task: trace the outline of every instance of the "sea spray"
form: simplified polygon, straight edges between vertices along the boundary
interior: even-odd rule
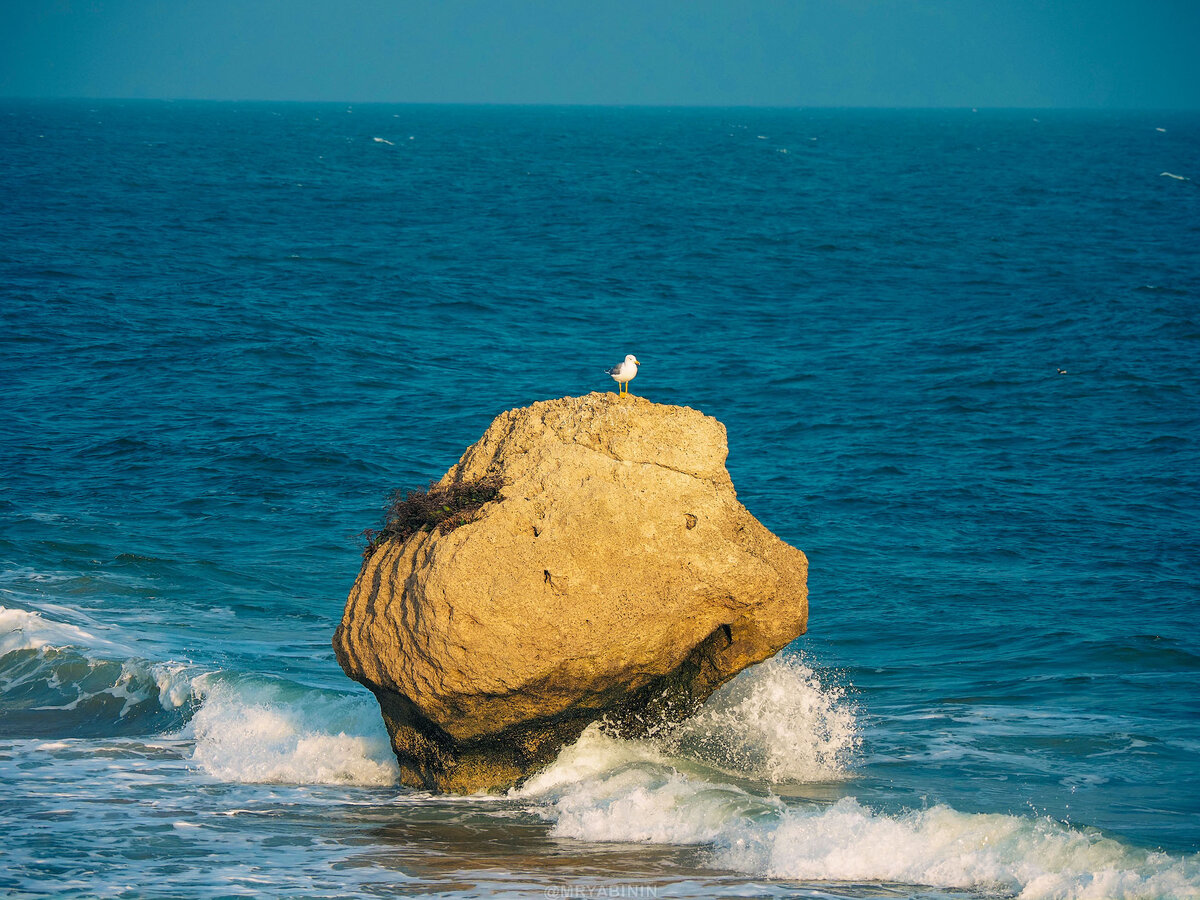
[[[1181,857],[1132,847],[1093,829],[1073,827],[1045,818],[961,812],[941,804],[920,810],[877,810],[851,796],[832,803],[774,795],[773,784],[850,779],[859,739],[855,708],[837,681],[801,656],[774,660],[743,672],[679,728],[646,740],[620,740],[592,726],[552,764],[510,795],[547,822],[555,838],[705,846],[711,865],[757,877],[813,882],[891,882],[985,891],[1032,900],[1131,900],[1135,898],[1200,899],[1200,856]],[[162,730],[152,711],[191,718],[175,735],[192,766],[217,781],[392,786],[397,770],[375,704],[368,695],[318,689],[280,678],[227,672],[199,672],[190,664],[113,658],[123,645],[85,629],[21,610],[5,610],[4,698],[15,710],[23,695],[34,713],[53,717],[64,728],[85,712],[90,722]],[[62,742],[42,744],[43,752],[68,753],[74,745]]]
[[[803,656],[779,655],[745,671],[710,698],[699,712],[659,739],[664,751],[694,759],[733,774],[771,783],[793,783],[838,780],[844,778],[861,741],[856,708],[848,699],[845,689],[809,665]]]
[[[550,766],[511,795],[531,802],[531,810],[549,822],[553,836],[590,841],[707,845],[712,866],[753,876],[816,882],[886,882],[994,892],[1027,900],[1123,900],[1137,898],[1200,899],[1200,857],[1177,857],[1132,847],[1092,829],[1076,828],[1045,818],[965,813],[940,804],[924,810],[876,811],[852,796],[830,802],[774,795],[771,785],[789,781],[830,781],[851,776],[850,755],[860,742],[855,713],[843,690],[801,658],[775,660],[747,671],[713,698],[675,734],[642,741],[620,740],[592,726]],[[741,777],[738,785],[725,780],[724,773]]]
[[[828,781],[846,777],[850,755],[860,742],[854,707],[847,701],[844,689],[818,674],[802,657],[776,658],[746,670],[710,698],[698,713],[677,727],[644,740],[621,740],[593,725],[549,767],[529,780],[516,795],[539,801],[538,812],[553,822],[552,832],[558,836],[600,840],[695,844],[729,841],[734,833],[754,836],[762,823],[776,820],[787,810],[782,801],[765,791],[756,792],[721,780],[723,773],[760,783]]]

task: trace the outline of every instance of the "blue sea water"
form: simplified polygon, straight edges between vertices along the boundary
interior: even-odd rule
[[[1195,112],[707,110],[2,101],[0,123],[0,891],[15,897],[454,896],[1200,898],[1200,115]],[[553,397],[616,388],[600,371],[632,352],[643,362],[633,393],[714,414],[729,430],[731,476],[749,510],[810,557],[810,630],[775,660],[740,675],[675,735],[634,743],[591,732],[523,788],[504,797],[440,798],[400,788],[374,700],[342,675],[328,643],[360,563],[360,531],[378,522],[388,492],[437,479],[500,411]]]

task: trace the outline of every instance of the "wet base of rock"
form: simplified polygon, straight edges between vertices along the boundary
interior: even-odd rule
[[[762,660],[761,654],[747,655],[757,643],[735,639],[735,625],[723,624],[696,646],[677,669],[628,694],[614,688],[612,697],[596,696],[594,706],[571,710],[472,740],[458,741],[420,714],[415,704],[403,695],[374,688],[399,766],[401,784],[418,789],[465,794],[509,789],[552,762],[562,748],[574,742],[591,723],[600,721],[605,729],[624,738],[645,737],[688,717],[715,691],[745,667]]]

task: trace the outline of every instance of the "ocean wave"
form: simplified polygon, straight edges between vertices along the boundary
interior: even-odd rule
[[[374,698],[312,688],[261,676],[232,676],[223,672],[196,677],[191,686],[201,702],[183,734],[196,742],[191,759],[210,777],[229,782],[379,785],[391,785],[397,781],[398,769]]]
[[[639,741],[619,740],[594,726],[512,796],[530,802],[532,811],[551,823],[552,836],[595,842],[639,842],[709,846],[711,865],[760,877],[819,882],[886,882],[1001,893],[1027,900],[1118,900],[1125,898],[1200,898],[1200,856],[1183,858],[1131,847],[1096,830],[1074,827],[1046,818],[960,812],[943,804],[920,810],[878,811],[849,796],[832,803],[776,794],[765,782],[849,780],[848,754],[859,746],[854,714],[841,687],[823,684],[816,670],[796,658],[775,660],[746,671],[716,696],[676,736]]]
[[[0,710],[8,736],[43,737],[82,737],[155,733],[179,727],[187,716],[186,703],[190,696],[186,664],[156,663],[139,658],[128,643],[98,634],[102,627],[85,627],[51,619],[37,612],[0,606]]]
[[[90,629],[64,622],[46,618],[38,612],[0,606],[0,656],[19,650],[72,647],[125,656],[134,652],[131,645],[98,635],[100,628]]]
[[[856,709],[843,688],[802,657],[783,657],[748,669],[714,695],[690,721],[644,740],[622,740],[593,725],[551,764],[508,795],[548,823],[552,837],[597,842],[630,842],[701,846],[711,866],[756,877],[806,882],[875,882],[994,892],[1027,900],[1121,900],[1125,898],[1200,898],[1200,856],[1181,857],[1133,847],[1095,830],[1032,816],[962,812],[941,804],[917,810],[876,809],[850,795],[832,802],[776,793],[778,784],[845,781],[849,790],[859,738]],[[199,671],[185,664],[102,657],[120,642],[100,638],[99,648],[86,646],[93,631],[22,610],[1,609],[0,698],[8,727],[37,712],[59,729],[35,735],[59,741],[82,709],[112,733],[123,720],[169,733],[197,774],[222,782],[393,786],[398,772],[377,707],[369,695],[322,689],[260,674]]]
[[[1195,857],[1184,859],[1131,847],[1092,829],[1073,828],[1050,819],[997,814],[963,813],[943,805],[891,815],[874,811],[849,796],[822,810],[789,810],[778,821],[760,829],[734,830],[714,854],[716,864],[773,878],[886,881],[1011,892],[1023,900],[1118,900],[1125,898],[1200,898],[1200,865]]]
[[[800,657],[774,659],[747,670],[715,694],[695,717],[646,741],[618,741],[591,728],[588,739],[565,749],[553,766],[530,781],[528,791],[544,790],[555,779],[577,780],[606,771],[613,764],[613,754],[656,764],[693,764],[700,770],[773,783],[828,781],[846,777],[859,737],[855,711],[840,686],[828,684]],[[185,733],[196,742],[192,758],[209,776],[228,781],[382,785],[395,783],[398,771],[377,706],[370,696],[321,690],[267,677],[215,673],[194,677],[189,685],[198,705]]]
[[[185,706],[190,693],[184,666],[133,659],[95,659],[70,648],[43,647],[15,649],[0,656],[0,711],[6,736],[75,738],[160,733],[179,727],[186,719],[188,711]]]
[[[761,877],[818,882],[885,882],[996,892],[1026,900],[1122,900],[1126,898],[1200,898],[1200,856],[1183,858],[1132,847],[1095,830],[1073,827],[1045,818],[966,813],[944,806],[891,813],[876,811],[850,796],[829,804],[763,794],[688,771],[651,746],[612,739],[592,729],[519,792],[550,825],[552,836],[590,841],[709,845],[712,866]]]
[[[148,661],[134,656],[126,643],[97,636],[92,630],[47,618],[38,612],[0,607],[0,710],[7,737],[48,738],[110,737],[120,735],[169,735],[192,743],[191,761],[202,772],[220,781],[313,784],[389,785],[395,783],[398,771],[376,703],[370,696],[311,687],[283,679],[221,671],[205,671],[189,663]]]

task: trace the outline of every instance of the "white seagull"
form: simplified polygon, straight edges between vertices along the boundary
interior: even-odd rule
[[[604,371],[618,383],[619,395],[628,395],[628,384],[637,374],[640,363],[632,353],[625,357],[624,361]]]

